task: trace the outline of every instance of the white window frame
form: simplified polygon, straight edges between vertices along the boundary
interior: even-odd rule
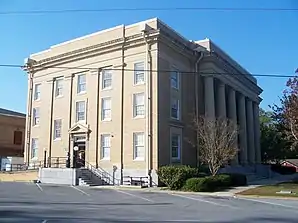
[[[178,98],[174,97],[172,97],[171,100],[171,109],[170,114],[171,112],[170,116],[171,114],[171,119],[178,120],[180,120],[180,100]],[[177,117],[173,116],[173,111],[172,113],[174,102],[177,102]]]
[[[63,80],[62,78],[58,78],[57,80],[56,78],[55,93],[55,97],[62,97],[63,95]]]
[[[171,88],[178,90],[180,89],[180,72],[177,68],[173,67],[172,67],[170,75],[170,80]],[[173,81],[176,81],[176,85],[173,85]],[[178,75],[175,75],[176,74]]]
[[[61,140],[62,130],[62,119],[55,119],[54,122],[54,135],[53,133],[54,137],[54,140]]]
[[[85,100],[80,100],[82,101],[76,101],[75,106],[76,118],[76,122],[85,122],[86,120],[86,109],[87,111],[86,107],[86,103],[87,104]],[[79,105],[78,107],[79,103],[84,103],[84,108],[83,110],[85,111],[78,111],[79,107]],[[83,120],[79,120],[79,115],[78,113],[80,112],[84,112],[84,118]]]
[[[146,113],[146,109],[145,104],[146,106],[145,99],[146,101],[145,97],[145,93],[144,92],[140,92],[138,93],[134,93],[133,96],[133,118],[144,118]],[[137,96],[141,95],[142,95],[144,99],[144,100],[143,104],[139,105],[136,104],[136,103]],[[138,108],[139,107],[140,107],[143,106],[144,114],[137,114]]]
[[[182,149],[181,134],[175,133],[171,133],[170,146],[171,152],[170,150],[171,156],[171,161],[177,162],[181,162],[181,153]],[[178,156],[177,157],[173,157],[173,138],[177,136],[178,138],[177,153]]]
[[[32,111],[33,115],[33,121],[32,125],[35,126],[39,126],[40,120],[40,107],[34,107]]]
[[[101,144],[100,152],[101,156],[101,160],[110,160],[111,146],[111,134],[101,134],[101,142],[100,146]],[[108,143],[110,144],[108,145],[104,145],[105,140],[104,140],[107,136],[109,139]],[[106,149],[108,149],[108,156],[105,156]]]
[[[34,86],[34,101],[36,101],[40,100],[41,96],[41,91],[40,87],[41,89],[41,84],[40,83],[36,83]]]
[[[38,139],[36,138],[32,138],[31,141],[31,153],[30,155],[32,160],[37,160],[38,158]]]
[[[111,69],[104,69],[103,71],[102,69],[101,76],[102,76],[101,81],[102,82],[101,85],[101,89],[104,90],[108,90],[112,89],[113,81],[113,73]],[[105,86],[105,81],[108,81],[106,80],[110,80],[110,86]],[[106,75],[109,74],[112,76],[110,78],[106,78],[105,74]]]
[[[134,65],[134,85],[141,85],[145,84],[146,80],[145,64],[145,62],[143,61],[138,61],[140,62],[135,62]],[[138,75],[143,75],[143,81],[138,81]],[[143,68],[142,69],[138,69],[137,66],[139,65],[142,64],[143,66]]]
[[[145,159],[145,151],[146,153],[145,146],[145,133],[143,132],[134,132],[133,135],[133,159],[137,161],[144,161]],[[138,135],[139,136],[141,135],[143,138],[143,142],[137,142]],[[144,150],[142,151],[143,155],[144,156],[138,156],[138,153],[139,149]]]
[[[101,121],[111,121],[112,117],[112,98],[110,97],[104,97],[102,98],[101,99]],[[104,101],[105,101],[108,100],[110,101],[110,108],[105,108],[103,107],[104,103]],[[105,117],[105,111],[110,111],[110,117]]]
[[[78,74],[77,77],[77,92],[78,94],[82,94],[86,93],[87,89],[87,83],[86,85],[87,80],[87,76],[86,73],[80,73],[82,74]],[[81,79],[79,78],[84,77],[85,79],[86,80],[81,82]],[[82,86],[84,86],[85,89],[82,90]]]

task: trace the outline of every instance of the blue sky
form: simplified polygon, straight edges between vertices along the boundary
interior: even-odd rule
[[[150,11],[118,12],[76,13],[58,14],[34,14],[26,15],[0,14],[0,25],[1,29],[0,42],[0,64],[23,64],[24,59],[31,54],[45,49],[55,44],[121,24],[129,24],[155,17],[159,18],[189,39],[196,40],[210,38],[250,72],[256,74],[274,74],[293,75],[295,70],[298,66],[298,31],[297,27],[298,21],[298,11],[290,11],[286,12],[276,11]],[[242,0],[187,0],[183,1],[173,0],[158,0],[144,1],[130,0],[126,1],[122,0],[105,1],[95,0],[74,1],[70,0],[54,0],[50,1],[30,0],[0,0],[0,11],[52,10],[73,9],[135,8],[154,7],[259,7],[282,8],[298,8],[298,0],[265,0],[261,1],[253,0],[246,1]],[[26,112],[27,88],[27,76],[21,69],[0,67],[0,73],[3,77],[0,83],[0,107],[22,112]],[[278,101],[287,79],[282,78],[257,77],[260,86],[264,88],[262,107],[267,109],[268,105]]]

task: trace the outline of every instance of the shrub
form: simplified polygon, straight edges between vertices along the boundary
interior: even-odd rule
[[[216,191],[220,189],[229,187],[231,184],[231,179],[229,175],[225,175],[223,174],[221,175],[211,176],[200,178],[193,178],[186,180],[185,184],[183,188],[184,190],[198,192],[212,192]]]
[[[161,182],[165,184],[169,189],[174,190],[178,190],[182,188],[186,180],[190,178],[197,177],[199,176],[199,172],[197,168],[193,168],[189,166],[181,165],[171,165],[167,166],[163,166],[161,167],[157,170],[157,174]]]
[[[212,176],[197,178],[193,178],[186,180],[185,184],[183,188],[184,190],[196,192],[212,192],[216,191],[233,186],[242,186],[246,185],[246,176],[241,174],[219,174],[221,175]]]

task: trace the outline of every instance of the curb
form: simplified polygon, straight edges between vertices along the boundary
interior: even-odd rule
[[[257,195],[241,195],[235,194],[235,197],[238,198],[269,198],[273,199],[286,200],[298,200],[298,197],[287,197],[277,196],[273,196]]]
[[[105,187],[100,186],[96,187],[92,187],[95,189],[101,189],[120,190],[129,190],[133,191],[152,192],[158,193],[177,194],[183,194],[198,195],[207,196],[226,197],[233,197],[236,196],[232,193],[226,192],[227,193],[221,192],[217,192],[213,193],[207,192],[196,192],[180,191],[162,190],[149,189],[139,188],[119,187]]]

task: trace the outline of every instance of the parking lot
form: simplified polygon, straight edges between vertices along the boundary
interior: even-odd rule
[[[139,190],[98,189],[86,187],[78,187],[47,185],[30,183],[8,183],[0,182],[0,222],[41,222],[45,223],[56,222],[164,222],[220,222],[227,223],[240,222],[244,223],[249,222],[275,222],[292,223],[297,222],[298,210],[298,201],[289,200],[234,198],[226,197],[214,197],[189,194],[175,194],[163,192],[146,192]]]

